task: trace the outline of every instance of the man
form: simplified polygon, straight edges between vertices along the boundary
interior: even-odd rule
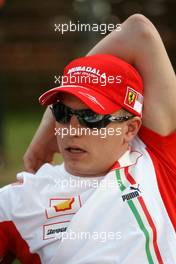
[[[134,259],[136,263],[175,263],[176,257],[174,250],[176,245],[175,229],[175,197],[174,192],[176,168],[174,160],[176,136],[175,132],[175,121],[171,119],[176,110],[174,105],[175,91],[175,75],[157,33],[148,20],[141,16],[137,15],[128,19],[122,26],[121,35],[115,32],[96,47],[93,52],[100,53],[110,53],[110,46],[114,54],[115,48],[119,56],[139,68],[144,81],[145,99],[143,124],[138,137],[136,136],[141,125],[143,86],[139,74],[128,64],[114,56],[106,55],[90,56],[73,61],[65,68],[64,76],[76,78],[75,84],[71,84],[69,78],[66,84],[61,87],[52,89],[41,96],[39,101],[44,105],[52,104],[52,111],[56,122],[56,135],[59,149],[64,159],[64,165],[58,166],[53,166],[46,164],[38,170],[35,178],[32,174],[22,173],[19,177],[23,183],[19,185],[6,187],[1,190],[0,214],[1,256],[3,257],[9,250],[13,251],[9,241],[15,246],[17,256],[25,263],[82,263],[131,263]],[[42,132],[51,135],[47,138],[52,142],[52,148],[48,149],[50,155],[55,148],[51,133],[42,128],[35,139],[40,140]],[[90,77],[82,83],[78,82],[80,76]],[[54,128],[52,119],[46,119],[50,124]],[[26,253],[20,251],[19,247],[26,248]],[[117,40],[120,48],[113,46]],[[106,137],[102,137],[102,131],[107,132]],[[63,184],[75,181],[75,185]],[[104,87],[104,80],[110,77]],[[106,235],[102,241],[102,234]],[[166,147],[168,152],[163,153]],[[71,134],[73,127],[75,133]],[[95,81],[97,77],[99,82]]]

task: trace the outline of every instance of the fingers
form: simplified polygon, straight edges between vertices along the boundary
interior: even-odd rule
[[[36,173],[37,170],[45,163],[51,163],[53,159],[54,153],[55,152],[46,153],[48,152],[44,151],[40,153],[35,153],[31,150],[29,151],[28,151],[24,154],[23,159],[24,167],[26,171],[32,173]]]
[[[31,159],[33,160],[29,159],[25,159],[27,160],[24,160],[24,167],[27,172],[33,173],[33,174],[37,172],[37,171],[43,164],[47,162],[47,161],[39,159]]]
[[[26,171],[31,173],[35,173],[37,168],[36,163],[36,162],[33,158],[32,160],[24,155],[23,159],[24,167]]]

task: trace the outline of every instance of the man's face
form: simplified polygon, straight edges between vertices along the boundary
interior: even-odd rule
[[[58,146],[62,155],[64,160],[65,168],[68,172],[74,175],[81,176],[98,176],[105,175],[109,170],[118,158],[126,151],[128,147],[128,143],[124,142],[124,134],[127,130],[127,122],[120,123],[116,122],[111,122],[107,127],[99,130],[101,131],[95,130],[98,131],[98,135],[89,134],[88,132],[76,134],[74,133],[66,135],[63,138],[61,135],[57,135]],[[65,105],[75,110],[88,109],[86,105],[73,95],[67,94],[66,93],[61,96],[60,101]],[[79,122],[76,116],[74,114],[68,124],[61,124],[56,121],[56,129],[64,130],[68,129],[68,133],[70,126],[79,130],[83,127]],[[117,111],[114,116],[120,115]],[[118,135],[120,131],[121,135]],[[111,131],[109,136],[109,131]],[[93,130],[89,130],[90,132]]]

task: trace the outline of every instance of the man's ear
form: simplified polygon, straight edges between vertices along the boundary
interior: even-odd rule
[[[142,122],[140,117],[136,117],[136,116],[126,122],[124,137],[124,142],[126,143],[130,143],[130,142],[137,134],[141,126]]]

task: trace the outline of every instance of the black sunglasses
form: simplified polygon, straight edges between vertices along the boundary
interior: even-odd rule
[[[49,108],[51,109],[53,114],[56,121],[63,124],[66,124],[70,122],[72,116],[75,114],[78,119],[79,123],[84,126],[90,128],[96,128],[98,129],[105,128],[109,123],[114,122],[123,122],[128,120],[134,117],[135,116],[116,116],[116,117],[109,114],[105,115],[98,114],[89,109],[77,110],[73,110],[72,108],[68,107],[63,104],[59,102],[58,102],[54,104]]]

